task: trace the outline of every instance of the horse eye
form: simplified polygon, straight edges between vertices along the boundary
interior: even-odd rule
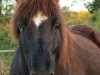
[[[21,32],[23,29],[23,28],[24,27],[20,26],[18,27]]]
[[[60,26],[60,21],[56,19],[57,20],[52,21],[52,25],[54,29],[58,29]]]

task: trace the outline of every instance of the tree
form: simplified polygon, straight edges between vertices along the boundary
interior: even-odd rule
[[[65,13],[69,12],[69,7],[65,6],[63,7],[62,8],[62,12]]]
[[[93,17],[92,17],[90,22],[92,23],[90,24],[98,29],[100,29],[100,20],[99,22],[100,18],[100,0],[95,0],[91,3],[88,3],[86,6],[86,7],[90,12],[91,13],[93,14]]]
[[[100,8],[98,11],[94,12],[93,17],[94,17],[93,24],[94,27],[99,30],[100,28]]]
[[[81,24],[84,25],[88,25],[90,20],[92,16],[89,12],[71,12],[68,7],[64,6],[62,9],[62,10],[64,17],[64,23],[67,25],[77,25]]]
[[[12,1],[14,0],[0,0],[0,49],[9,49],[10,47],[10,49],[15,47],[14,45],[15,43],[14,44],[11,38],[11,34],[12,35],[10,32],[11,26],[10,22],[12,11],[13,6],[13,2]],[[9,47],[9,45],[10,45],[10,46]]]
[[[85,5],[88,10],[92,13],[93,13],[99,9],[100,9],[100,0],[95,0],[91,3],[89,3]]]
[[[2,0],[0,0],[0,16],[2,13]]]
[[[13,6],[12,2],[13,4],[12,0],[0,0],[0,24],[3,25],[8,22],[10,21],[11,15],[13,13],[11,13]]]

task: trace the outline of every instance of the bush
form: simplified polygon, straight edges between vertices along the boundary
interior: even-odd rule
[[[91,21],[92,25],[97,29],[100,30],[100,8],[99,10],[94,12],[93,17]]]
[[[0,75],[9,75],[10,68],[13,56],[14,53],[0,53]]]
[[[7,25],[3,25],[1,28],[0,33],[0,50],[7,49],[7,50],[12,49],[14,49],[15,48],[17,43],[16,43],[12,37],[11,29],[11,25],[9,24],[5,24]]]
[[[93,23],[95,28],[99,30],[100,30],[100,9],[94,13],[95,20],[94,23]]]

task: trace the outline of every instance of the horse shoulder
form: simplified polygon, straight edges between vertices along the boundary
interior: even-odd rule
[[[72,61],[76,63],[73,65],[76,65],[76,69],[79,70],[77,68],[79,64],[80,68],[79,66],[80,71],[82,69],[85,73],[86,71],[87,75],[100,75],[100,50],[94,43],[87,39],[76,34],[73,34],[73,46],[74,44],[73,57],[71,57],[75,60],[76,58],[76,61]]]

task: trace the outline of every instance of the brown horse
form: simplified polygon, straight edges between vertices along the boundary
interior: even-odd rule
[[[85,37],[90,40],[94,43],[100,48],[100,32],[89,26],[83,25],[79,25],[75,26],[67,26],[68,29],[72,32],[82,36]]]
[[[18,2],[16,5],[15,10],[12,21],[13,23],[13,31],[15,35],[16,38],[18,39],[19,43],[11,68],[11,70],[10,74],[13,75],[100,75],[100,50],[94,43],[87,39],[83,37],[73,33],[66,29],[66,27],[63,22],[63,17],[58,4],[57,1],[58,0],[17,0]]]

